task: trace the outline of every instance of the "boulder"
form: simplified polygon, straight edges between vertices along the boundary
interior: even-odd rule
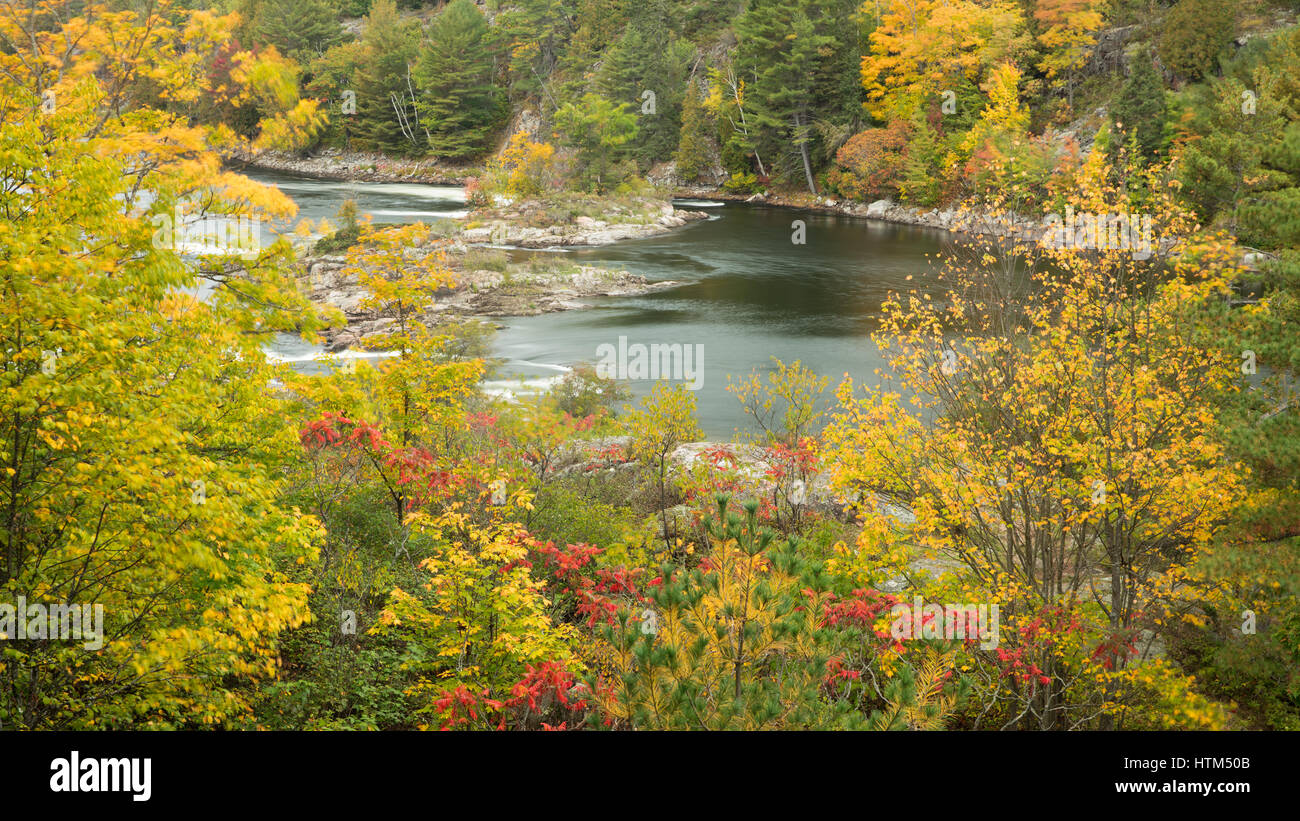
[[[891,200],[884,199],[874,201],[866,208],[866,216],[879,218],[885,216],[894,204]]]

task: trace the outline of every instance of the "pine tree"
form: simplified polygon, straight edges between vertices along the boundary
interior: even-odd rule
[[[251,33],[254,43],[272,44],[284,54],[304,63],[344,40],[345,33],[338,21],[336,10],[325,0],[253,0],[245,14],[251,14]]]
[[[759,524],[757,501],[730,507],[727,496],[718,496],[716,512],[703,522],[708,539],[707,561],[689,570],[665,563],[659,570],[661,582],[650,592],[654,630],[644,629],[646,613],[621,612],[619,622],[600,631],[615,671],[605,705],[620,728],[660,730],[858,729],[871,730],[942,729],[968,686],[962,677],[949,682],[952,656],[930,655],[917,671],[904,664],[881,690],[880,709],[835,696],[826,673],[842,661],[845,647],[862,644],[861,632],[832,625],[817,612],[840,596],[829,589],[830,577],[821,561],[810,557],[808,546],[794,538],[782,540],[776,532]]]
[[[930,206],[939,202],[942,189],[940,169],[943,146],[941,136],[927,116],[919,112],[913,118],[911,135],[904,161],[903,177],[899,188],[903,199],[916,204]]]
[[[816,136],[816,119],[843,117],[852,97],[842,75],[848,44],[856,44],[856,28],[852,21],[852,5],[841,0],[755,0],[735,24],[740,41],[738,61],[742,76],[750,81],[746,98],[763,133],[761,141],[792,158],[798,172],[786,176],[802,176],[811,192],[816,193],[811,157]]]
[[[421,124],[427,133],[430,152],[440,157],[461,158],[483,153],[487,149],[491,132],[499,126],[506,112],[504,92],[493,85],[493,57],[487,20],[471,0],[452,0],[432,22],[414,75],[419,95],[417,104]]]
[[[686,75],[693,52],[690,44],[674,38],[671,29],[671,13],[665,0],[652,0],[633,8],[626,28],[605,57],[597,83],[597,90],[613,102],[626,102],[638,115],[639,135],[629,150],[643,167],[670,158],[679,140]]]
[[[1126,136],[1115,144],[1121,144],[1129,139],[1135,139],[1143,155],[1148,159],[1152,158],[1160,147],[1167,111],[1163,83],[1155,70],[1150,56],[1144,51],[1136,56],[1132,72],[1121,88],[1120,95],[1112,110],[1112,118],[1116,125],[1116,130]]]
[[[1287,126],[1280,139],[1265,148],[1262,158],[1269,177],[1277,182],[1277,188],[1246,199],[1239,210],[1238,234],[1243,242],[1259,248],[1300,248],[1300,120]]]
[[[617,41],[627,24],[629,17],[630,0],[577,0],[576,28],[564,57],[565,73],[581,77],[588,71],[590,66]]]
[[[364,57],[354,79],[356,85],[358,130],[370,148],[397,153],[412,153],[421,142],[413,105],[413,82],[410,77],[410,67],[417,54],[418,42],[418,27],[400,20],[393,0],[375,0],[365,30],[363,41]]]
[[[1272,92],[1275,78],[1266,70],[1256,72],[1255,108],[1243,107],[1246,90],[1241,82],[1233,78],[1217,80],[1211,87],[1207,99],[1196,106],[1195,133],[1183,153],[1179,174],[1183,185],[1182,193],[1207,223],[1219,223],[1236,232],[1242,205],[1256,199],[1262,193],[1288,187],[1291,178],[1286,172],[1266,166],[1266,153],[1273,150],[1283,136],[1286,123],[1278,98]],[[1265,245],[1275,244],[1265,236],[1252,236],[1250,240]]]
[[[629,111],[626,103],[615,104],[595,94],[587,93],[576,103],[569,103],[557,110],[555,116],[556,125],[566,145],[577,150],[578,175],[587,189],[597,193],[602,193],[619,184],[634,171],[630,161],[625,161],[626,145],[635,139],[638,128],[635,116]]]
[[[494,20],[494,25],[502,32],[510,57],[509,70],[511,94],[518,97],[538,94],[548,106],[556,107],[555,95],[551,87],[551,79],[557,68],[576,27],[572,12],[566,8],[564,0],[518,0],[510,8],[501,12]]]

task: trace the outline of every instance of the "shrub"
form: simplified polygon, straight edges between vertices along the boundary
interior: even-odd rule
[[[737,171],[733,173],[730,177],[723,185],[724,189],[730,192],[737,193],[755,193],[762,190],[762,186],[755,174]]]
[[[897,197],[905,170],[907,149],[910,127],[903,121],[895,120],[886,127],[867,129],[851,137],[836,153],[837,167],[828,174],[828,183],[841,196],[864,200]]]
[[[555,166],[554,147],[547,143],[533,142],[524,132],[518,132],[512,138],[500,157],[490,166],[486,180],[482,182],[474,193],[476,199],[482,202],[490,202],[492,193],[500,193],[510,197],[523,198],[534,197],[557,187],[557,174]]]
[[[577,481],[562,480],[541,485],[534,501],[534,510],[529,520],[530,532],[540,540],[549,540],[562,544],[616,545],[626,543],[634,534],[640,524],[627,508],[602,502],[585,493]]]
[[[361,228],[358,219],[357,205],[354,199],[348,199],[343,202],[337,214],[340,227],[333,233],[319,240],[315,245],[313,250],[317,254],[324,254],[341,252],[356,244],[360,236]]]
[[[467,204],[472,208],[479,208],[486,207],[492,204],[491,193],[485,185],[483,180],[476,177],[467,177],[465,183],[465,194]]]
[[[609,413],[614,405],[625,401],[631,396],[626,388],[614,380],[600,377],[594,366],[588,363],[578,363],[557,384],[552,391],[552,397],[560,410],[578,418],[598,414]]]

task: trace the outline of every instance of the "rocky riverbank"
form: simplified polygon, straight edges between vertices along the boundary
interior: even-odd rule
[[[747,194],[724,191],[706,187],[680,187],[674,194],[679,197],[750,203],[799,210],[877,220],[890,223],[942,230],[969,236],[993,236],[1035,241],[1045,236],[1054,226],[1046,220],[1022,215],[996,216],[990,212],[955,204],[940,208],[908,205],[884,199],[868,203],[852,200],[843,200],[804,193],[788,194],[769,192]]]
[[[997,215],[978,208],[955,204],[942,208],[931,208],[902,204],[889,200],[879,200],[869,203],[801,194],[793,195],[775,193],[741,194],[704,187],[683,187],[674,191],[677,197],[764,204],[775,207],[877,220],[890,223],[942,230],[967,237],[988,236],[1018,240],[1038,244],[1056,235],[1065,223],[1064,215],[1051,215],[1040,218],[1019,214]],[[1181,238],[1168,236],[1139,236],[1136,232],[1124,240],[1134,242],[1136,251],[1143,251],[1142,242],[1149,243],[1149,251],[1159,259],[1175,255]],[[1248,270],[1257,270],[1269,260],[1277,258],[1272,254],[1247,248],[1242,250],[1241,265]],[[1076,223],[1075,228],[1081,238],[1093,230]],[[1095,220],[1119,215],[1081,215],[1076,216]],[[1131,226],[1136,215],[1126,215],[1125,220]],[[1106,243],[1104,233],[1096,238]],[[1117,237],[1112,232],[1110,242]]]
[[[587,308],[589,299],[641,294],[677,286],[676,281],[649,281],[645,277],[622,271],[570,264],[563,260],[533,260],[521,263],[510,263],[505,252],[471,249],[463,244],[453,244],[444,252],[457,280],[455,287],[442,289],[435,295],[436,302],[422,319],[431,326],[472,318],[491,318],[534,315]],[[395,321],[391,316],[362,307],[370,293],[358,283],[358,272],[348,268],[344,255],[301,256],[302,272],[298,285],[315,303],[340,309],[347,324],[322,331],[327,352],[335,353],[360,344],[370,335],[386,331]]]
[[[624,240],[645,238],[665,233],[694,221],[707,219],[708,215],[702,212],[674,208],[669,202],[649,197],[603,198],[584,195],[566,194],[547,199],[529,200],[493,208],[477,210],[470,214],[458,239],[467,244],[493,244],[535,249],[542,248],[605,245]]]
[[[238,171],[243,168],[271,171],[333,181],[348,182],[411,183],[446,185],[463,185],[468,177],[481,173],[481,169],[449,166],[430,160],[415,160],[361,152],[348,152],[337,149],[326,149],[315,155],[307,156],[289,152],[269,151],[252,154],[236,153],[226,158],[226,162]]]

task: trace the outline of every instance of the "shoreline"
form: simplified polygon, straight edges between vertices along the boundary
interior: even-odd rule
[[[989,222],[987,215],[954,204],[940,208],[908,205],[887,200],[868,202],[838,199],[801,193],[796,195],[768,192],[749,194],[730,192],[720,187],[693,185],[676,185],[671,188],[671,198],[756,204],[823,214],[845,216],[894,224],[936,229],[969,236],[989,235],[1025,239],[1041,237],[1046,228],[1044,221],[1017,215],[1008,224],[996,225]],[[315,157],[302,157],[276,151],[269,151],[254,155],[234,155],[226,159],[227,164],[240,170],[258,170],[295,175],[333,182],[405,183],[439,185],[462,185],[483,172],[479,167],[453,168],[430,161],[388,157],[377,154],[327,149]],[[546,247],[543,241],[529,247]],[[618,237],[609,242],[635,237]]]
[[[481,171],[475,168],[462,169],[426,160],[417,161],[364,152],[347,152],[337,149],[326,149],[316,156],[308,157],[297,156],[279,151],[268,151],[250,156],[239,152],[223,157],[223,163],[236,171],[254,170],[296,175],[325,181],[342,182],[403,183],[462,186],[476,174],[464,172]]]
[[[810,195],[769,192],[742,194],[707,185],[676,185],[671,188],[671,198],[755,204],[821,214],[843,216],[892,224],[941,230],[966,238],[989,236],[1037,243],[1061,224],[1059,215],[1045,215],[1040,218],[1011,214],[995,218],[981,208],[959,202],[942,207],[915,206],[884,199],[869,202]],[[462,185],[483,171],[478,167],[450,167],[426,160],[414,160],[328,148],[315,157],[303,157],[277,151],[227,157],[228,165],[338,182],[406,183],[438,185]],[[470,243],[510,244],[532,249],[556,246],[606,244],[647,235],[617,230],[621,227],[609,224],[604,235],[590,240],[582,235],[594,233],[589,224],[580,231],[559,232],[520,227],[517,220],[505,219],[508,236],[504,243],[490,231],[476,231],[485,236],[463,237]],[[1246,270],[1255,270],[1274,255],[1243,247],[1241,263]],[[1164,258],[1180,244],[1178,238],[1161,237],[1151,243],[1150,252]],[[673,225],[657,226],[661,231],[679,227],[699,212],[672,209]]]

